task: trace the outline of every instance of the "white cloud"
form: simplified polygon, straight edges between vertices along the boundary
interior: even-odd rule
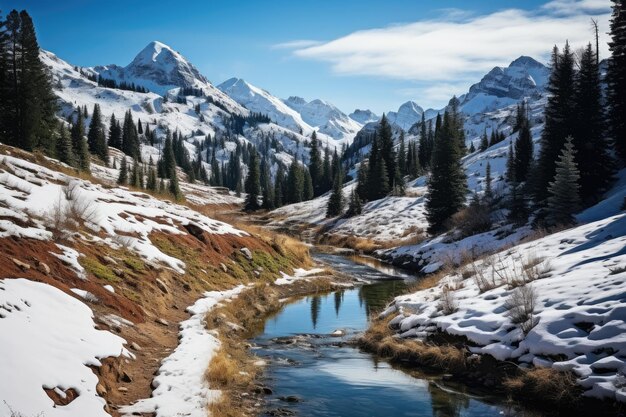
[[[322,44],[324,42],[313,40],[293,40],[295,41],[290,41],[273,45],[272,48],[275,49],[296,49],[305,48]]]
[[[282,45],[291,45],[296,56],[330,63],[332,69],[336,74],[377,76],[404,80],[458,82],[460,78],[465,80],[482,75],[497,65],[504,65],[521,55],[529,55],[539,59],[547,59],[553,45],[563,45],[567,38],[575,49],[594,39],[590,23],[590,17],[598,18],[601,29],[601,56],[608,57],[607,34],[610,11],[608,2],[600,0],[553,0],[534,12],[515,9],[507,9],[485,15],[464,17],[458,10],[452,10],[449,15],[436,20],[419,21],[412,23],[359,31],[331,41],[308,45],[291,42]],[[432,86],[434,96],[443,95],[444,86]]]

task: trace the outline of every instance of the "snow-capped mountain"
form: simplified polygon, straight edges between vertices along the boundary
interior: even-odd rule
[[[352,139],[357,132],[361,129],[362,125],[348,116],[331,103],[318,99],[308,102],[304,99],[296,96],[291,96],[283,102],[299,113],[304,121],[311,126],[317,128],[319,132],[326,134],[335,139]]]
[[[369,109],[363,110],[357,109],[349,115],[350,118],[363,125],[371,122],[375,122],[379,120],[381,116],[378,116]]]
[[[490,111],[515,103],[525,97],[536,98],[544,92],[550,73],[549,68],[529,56],[521,56],[515,60],[507,67],[495,67],[481,79],[481,81],[471,86],[468,93],[460,97],[462,111],[469,115],[481,112]]]
[[[231,112],[241,113],[242,108],[230,98],[212,85],[205,76],[200,73],[198,69],[179,53],[175,51],[170,47],[158,41],[152,41],[126,66],[122,67],[114,64],[105,66],[98,66],[86,69],[89,72],[97,73],[101,77],[119,82],[134,83],[162,96],[166,95],[169,90],[176,88],[193,88],[200,89],[207,95],[218,101]]]
[[[290,107],[281,100],[267,91],[253,85],[240,78],[230,78],[216,87],[226,94],[238,103],[253,112],[261,113],[267,116],[278,125],[309,136],[314,129],[304,121],[299,113]]]
[[[416,123],[421,120],[424,110],[416,103],[412,101],[408,101],[400,106],[397,112],[391,112],[387,113],[387,118],[389,122],[393,125],[395,125],[404,130],[407,131]]]

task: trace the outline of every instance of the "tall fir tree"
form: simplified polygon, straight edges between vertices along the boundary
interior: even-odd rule
[[[580,58],[580,68],[576,77],[575,91],[576,119],[577,123],[573,133],[573,144],[576,151],[576,163],[580,173],[580,192],[583,203],[592,204],[606,191],[611,180],[613,162],[609,154],[609,145],[606,135],[605,115],[603,110],[602,95],[602,89],[600,81],[600,71],[595,54],[590,43],[588,44]]]
[[[295,159],[290,166],[287,176],[287,191],[286,200],[289,204],[296,203],[303,201],[304,181],[304,177],[299,162]]]
[[[314,196],[314,189],[311,174],[310,176],[310,171],[306,168],[301,168],[303,172],[303,200],[306,201],[311,200]]]
[[[56,131],[56,98],[53,93],[49,76],[43,63],[40,58],[40,51],[33,22],[29,14],[25,11],[12,10],[0,28],[0,57],[2,61],[0,68],[3,72],[0,76],[0,138],[10,144],[29,150],[40,148],[52,156],[56,143],[54,132]]]
[[[552,224],[571,224],[575,222],[574,215],[580,208],[579,181],[579,172],[575,160],[575,151],[571,136],[566,141],[563,149],[556,164],[555,175],[554,179],[549,185],[549,193],[547,211],[547,219]]]
[[[128,182],[128,169],[127,165],[126,156],[122,156],[122,158],[120,166],[120,171],[118,177],[117,183],[121,185],[126,185]]]
[[[368,197],[368,185],[369,187],[368,178],[368,173],[369,169],[366,161],[362,161],[359,166],[357,173],[357,184],[355,188],[356,192],[359,197],[361,201],[367,201]]]
[[[484,196],[485,200],[488,204],[493,201],[492,179],[491,168],[490,162],[487,162],[486,168],[485,181]]]
[[[514,173],[514,181],[518,183],[526,182],[528,178],[530,168],[533,160],[534,148],[530,127],[530,123],[526,117],[523,117],[519,130],[518,138],[515,142],[514,151],[514,161],[513,165]]]
[[[549,194],[548,189],[549,184],[554,178],[556,167],[556,162],[565,142],[565,138],[573,135],[576,124],[574,80],[575,82],[574,57],[567,42],[561,54],[555,45],[552,56],[551,73],[547,88],[549,94],[547,104],[545,108],[545,121],[540,143],[540,147],[537,165],[537,177],[535,183],[534,197],[537,203],[544,205]]]
[[[428,231],[433,234],[443,231],[449,219],[464,205],[467,191],[466,177],[461,164],[460,138],[463,134],[459,130],[463,128],[462,122],[454,107],[444,113],[443,119],[436,135],[431,165],[431,175],[429,179],[426,203],[427,218],[429,222]]]
[[[400,177],[403,177],[408,174],[407,165],[407,157],[404,131],[401,131],[400,135],[400,139],[399,148],[397,156],[397,161],[398,169]]]
[[[68,132],[64,125],[61,125],[59,131],[57,138],[57,143],[56,147],[57,157],[60,161],[68,165],[72,166],[76,166],[76,162],[73,148],[71,139]]]
[[[248,173],[245,182],[245,190],[247,194],[246,196],[244,208],[247,211],[254,211],[260,209],[259,198],[261,194],[260,171],[259,159],[256,150],[253,150],[250,156]]]
[[[121,149],[125,154],[137,159],[141,161],[140,154],[140,147],[138,135],[136,126],[132,118],[132,114],[130,110],[128,110],[125,115],[122,130]]]
[[[317,139],[317,135],[314,130],[311,137],[310,154],[309,171],[313,185],[314,193],[315,196],[318,196],[322,194],[323,184],[323,164],[321,154],[319,147],[319,140]]]
[[[110,120],[108,135],[108,145],[117,149],[121,150],[121,127],[116,119],[114,114],[112,114]]]
[[[90,152],[98,157],[108,165],[108,148],[106,136],[104,130],[104,126],[102,122],[102,118],[99,104],[95,104],[94,107],[87,137]]]
[[[626,163],[626,113],[626,1],[622,0],[612,0],[612,16],[610,26],[610,32],[611,40],[609,43],[609,48],[612,54],[608,62],[608,67],[606,76],[608,101],[609,105],[609,132],[618,154],[621,157],[622,163]]]
[[[343,171],[339,168],[334,179],[333,184],[332,192],[329,198],[327,206],[326,217],[334,217],[342,214],[344,208],[343,185]]]
[[[263,200],[262,207],[267,210],[273,210],[275,207],[274,193],[274,189],[273,185],[271,181],[271,174],[270,165],[267,157],[263,157],[261,164],[261,178],[262,196]]]

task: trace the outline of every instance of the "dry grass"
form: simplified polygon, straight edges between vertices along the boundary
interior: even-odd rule
[[[407,340],[394,337],[389,325],[390,317],[373,321],[363,336],[358,340],[359,346],[382,357],[393,361],[413,364],[446,372],[458,373],[466,369],[466,360],[464,351],[451,345],[436,345],[414,340]]]
[[[367,254],[371,254],[377,250],[417,244],[423,241],[425,237],[421,234],[415,235],[413,229],[406,230],[402,238],[387,240],[378,240],[365,237],[360,237],[351,235],[335,234],[325,233],[320,240],[321,244],[337,247],[349,248],[361,253]]]
[[[517,375],[510,377],[504,379],[503,384],[506,390],[513,395],[522,398],[532,398],[537,400],[555,404],[567,404],[570,406],[578,402],[581,391],[581,389],[577,384],[575,375],[570,372],[562,372],[547,368],[533,368],[529,370],[523,370]]]
[[[518,324],[526,335],[536,324],[534,317],[534,312],[537,299],[537,292],[531,284],[516,287],[507,299],[505,304],[508,310],[507,314],[508,314],[514,324]]]

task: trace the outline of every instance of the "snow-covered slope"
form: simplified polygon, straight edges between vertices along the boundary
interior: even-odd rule
[[[589,223],[518,246],[478,262],[474,265],[445,277],[433,288],[397,298],[386,314],[400,313],[390,322],[398,327],[402,338],[423,338],[437,331],[467,337],[476,347],[469,347],[472,352],[491,355],[500,360],[514,360],[526,364],[574,372],[586,395],[626,402],[626,387],[624,376],[626,365],[626,325],[624,321],[626,314],[626,214],[622,213]],[[535,305],[523,321],[527,334],[512,320],[512,307],[524,300]],[[526,291],[521,297],[520,284]],[[512,294],[518,295],[518,302],[512,298]]]
[[[122,355],[129,358],[133,355],[124,348],[125,340],[111,332],[96,329],[91,309],[81,301],[48,284],[22,279],[0,279],[0,367],[4,376],[0,381],[0,416],[30,416],[63,417],[82,416],[105,417],[110,416],[104,409],[106,402],[97,392],[98,377],[88,366],[100,366],[103,358]],[[45,390],[54,391],[57,396],[65,398],[71,395],[70,389],[79,394],[69,405],[57,407]]]
[[[299,113],[290,107],[281,100],[268,92],[251,84],[240,78],[232,78],[220,84],[218,88],[247,109],[253,112],[261,113],[268,116],[271,120],[279,125],[300,133],[307,135],[312,134],[313,128],[304,121]]]

